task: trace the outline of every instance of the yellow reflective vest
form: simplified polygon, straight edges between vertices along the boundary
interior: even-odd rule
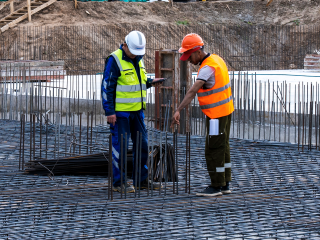
[[[120,70],[120,76],[118,77],[116,90],[115,107],[115,111],[138,111],[142,109],[146,109],[146,92],[147,88],[146,87],[147,77],[145,68],[142,58],[139,62],[140,73],[141,79],[141,84],[140,82],[133,64],[122,59],[123,55],[123,50],[119,49],[114,52],[110,54],[113,56]]]

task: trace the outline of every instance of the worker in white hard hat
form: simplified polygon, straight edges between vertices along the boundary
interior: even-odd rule
[[[142,189],[149,187],[155,189],[159,188],[160,184],[152,183],[148,182],[148,171],[147,167],[148,151],[147,143],[148,141],[146,128],[144,122],[144,114],[143,110],[146,109],[146,90],[152,86],[157,86],[162,83],[155,83],[158,79],[148,79],[143,60],[145,50],[146,40],[144,34],[138,31],[132,31],[125,37],[125,41],[118,50],[114,51],[106,60],[102,83],[102,103],[112,134],[113,177],[113,187],[114,191],[125,192],[135,192],[134,186],[139,187]],[[133,166],[133,186],[125,182],[125,173],[121,174],[121,156],[127,148],[121,153],[120,149],[121,143],[121,135],[123,135],[123,141],[127,132],[127,145],[123,142],[123,146],[128,146],[130,136],[133,143],[133,162],[135,162],[136,150],[136,146],[137,132],[142,133],[141,157],[141,164],[136,164],[142,167],[135,170],[136,163]],[[139,177],[134,176],[137,171]],[[140,179],[139,183],[134,181]],[[125,171],[125,167],[122,167],[123,171]],[[123,178],[121,182],[121,175]]]

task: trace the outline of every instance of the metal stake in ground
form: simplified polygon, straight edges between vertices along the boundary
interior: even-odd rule
[[[149,165],[150,157],[150,152],[149,145],[150,147],[149,142],[149,131],[147,132],[148,136],[148,140],[147,145],[148,152],[147,165],[147,173],[148,171],[147,176],[147,196],[149,196],[149,179],[150,169],[149,171],[150,167],[150,163]]]
[[[154,131],[152,131],[151,136],[151,151],[152,149],[151,154],[151,164],[150,162],[151,168],[151,185],[152,187],[153,185],[153,164],[154,158],[153,154],[154,148],[154,144],[153,137]],[[151,197],[153,196],[153,189],[151,186]]]
[[[22,131],[23,127],[23,120],[21,117],[20,122],[20,137],[19,152],[19,172],[21,169],[21,156],[22,154],[21,155],[22,149],[22,137],[23,131],[22,133],[23,129]]]
[[[89,112],[87,112],[87,146],[89,145]],[[89,148],[87,147],[87,155],[89,152]]]
[[[138,196],[140,199],[141,183],[141,176],[142,172],[141,159],[142,142],[142,132],[140,132],[139,143],[139,167],[138,172],[139,176],[138,180],[139,178],[139,189]]]
[[[25,153],[24,155],[25,151],[25,128],[26,116],[27,115],[23,114],[23,125],[22,130],[23,128],[23,133],[22,148],[22,170],[24,170],[24,157]]]
[[[46,131],[46,146],[45,151],[46,149],[45,153],[46,151],[45,155],[47,160],[47,156],[48,150],[47,152],[48,148],[48,127],[49,115],[46,115],[46,120],[45,121],[46,129],[45,127]]]
[[[159,167],[159,181],[160,185],[159,190],[159,195],[161,195],[161,190],[162,174],[162,162],[163,164],[162,157],[162,132],[160,132],[160,137],[159,141],[160,151],[159,164],[160,162]]]
[[[109,187],[111,200],[113,200],[113,177],[112,160],[112,134],[110,134],[109,137],[109,174],[110,172],[109,177],[109,183],[108,185]],[[109,198],[109,193],[108,195],[108,200]]]
[[[185,169],[185,193],[187,193],[187,189],[188,189],[187,185],[188,181],[188,152],[189,148],[188,144],[189,142],[188,138],[189,136],[189,132],[186,132],[186,154]]]
[[[175,157],[176,145],[176,135],[177,131],[175,130],[173,134],[173,161],[174,171],[176,171]],[[176,182],[175,178],[172,179],[173,185],[173,194],[175,194],[175,180]]]
[[[125,132],[125,151],[124,149],[125,155],[125,184],[124,182],[125,186],[125,198],[126,200],[127,185],[127,132]]]
[[[36,150],[35,143],[36,143],[35,139],[36,125],[36,118],[35,114],[32,115],[33,119],[33,159],[35,159],[35,148]]]
[[[91,123],[90,134],[90,144],[92,147],[93,136],[93,110],[91,113],[91,121],[90,125]],[[92,148],[90,149],[90,153],[92,153]]]
[[[31,115],[30,113],[30,143],[29,141],[30,149],[30,161],[32,161],[32,142],[33,144],[32,135],[33,137],[32,130],[32,122],[33,124]]]
[[[176,144],[175,146],[176,148],[174,152],[175,153],[175,157],[173,158],[175,158],[176,170],[176,179],[177,185],[176,183],[177,189],[176,193],[178,196],[179,192],[179,188],[178,173],[178,165],[177,152],[178,146],[177,148],[178,143],[177,130],[176,131],[176,141],[175,139]]]
[[[139,153],[138,149],[139,145],[139,131],[137,131],[136,136],[136,146],[135,150],[134,165],[134,170],[135,176],[134,174],[135,178],[134,180],[135,182],[135,186],[134,186],[136,191],[135,192],[135,199],[136,197],[137,189],[138,183],[137,185],[138,177],[137,179],[138,175],[137,177],[138,171],[138,165]]]
[[[79,125],[80,129],[79,132],[80,130],[79,135],[79,143],[81,144],[82,130],[82,113],[80,113],[80,117],[79,121],[81,122],[79,124],[80,126]],[[81,145],[79,145],[79,155],[81,155]]]
[[[120,165],[120,169],[121,173],[120,171],[121,185],[121,200],[123,196],[123,153],[124,149],[123,148],[123,134],[121,134],[120,141],[120,158],[121,156]]]
[[[188,161],[189,161],[188,165],[189,171],[189,176],[188,178],[189,182],[188,186],[189,184],[189,195],[191,191],[191,171],[190,173],[191,169],[191,134],[189,131],[189,138],[188,136],[189,141],[188,146],[188,152],[189,156]]]
[[[167,180],[167,130],[165,133],[165,153],[164,157],[165,155],[164,164],[164,173],[165,175],[164,174],[165,184],[164,194],[166,197],[166,192],[167,182],[168,178]]]

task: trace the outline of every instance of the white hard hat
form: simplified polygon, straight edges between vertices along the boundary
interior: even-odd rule
[[[144,34],[139,31],[132,31],[125,37],[125,41],[128,46],[129,50],[133,55],[137,55],[140,56],[145,54],[145,50],[146,40]]]

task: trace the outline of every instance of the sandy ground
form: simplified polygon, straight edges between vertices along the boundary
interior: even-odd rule
[[[117,25],[125,23],[133,24],[137,23],[142,24],[169,24],[192,25],[206,24],[241,25],[258,25],[262,24],[269,25],[313,25],[320,24],[320,0],[274,0],[270,6],[266,6],[266,1],[215,1],[180,3],[174,3],[172,8],[170,3],[163,2],[143,3],[107,2],[78,2],[79,7],[75,10],[73,1],[63,0],[55,3],[37,14],[32,16],[32,22],[25,21],[19,24],[21,26],[28,26],[32,25],[37,26],[96,25]],[[4,16],[9,12],[9,8],[7,7],[0,11],[0,18]]]

